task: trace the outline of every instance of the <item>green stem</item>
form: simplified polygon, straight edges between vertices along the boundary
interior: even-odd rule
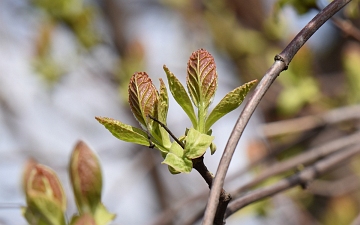
[[[202,133],[206,133],[205,128],[205,120],[207,111],[204,107],[202,103],[204,102],[201,102],[198,109],[198,131]]]

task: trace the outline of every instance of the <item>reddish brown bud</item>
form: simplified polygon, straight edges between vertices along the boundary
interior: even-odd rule
[[[70,176],[75,197],[76,202],[79,210],[82,213],[86,212],[90,213],[94,213],[97,206],[100,202],[101,198],[102,182],[102,178],[100,165],[97,157],[83,141],[79,141],[76,146],[71,156],[70,163]]]
[[[130,80],[128,92],[129,94],[129,102],[131,110],[133,114],[137,120],[144,129],[148,127],[148,115],[155,117],[155,112],[157,108],[158,100],[158,93],[155,87],[146,72],[138,72],[134,73]]]
[[[187,71],[187,87],[193,102],[198,108],[201,103],[203,108],[208,108],[215,94],[217,87],[217,74],[215,62],[213,56],[207,51],[203,49],[200,49],[192,53],[188,62]]]

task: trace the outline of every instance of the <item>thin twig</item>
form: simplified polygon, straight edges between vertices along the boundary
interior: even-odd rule
[[[330,124],[333,124],[353,119],[360,119],[360,105],[356,105],[352,106],[349,106],[335,109],[319,115],[314,115],[298,118],[280,121],[268,123],[261,126],[261,129],[265,135],[265,136],[270,137],[285,134],[299,132]]]
[[[185,147],[184,143],[179,140],[167,127],[166,125],[157,119],[153,117],[150,115],[148,115],[148,117],[156,122],[167,131],[170,136],[184,149],[185,149]]]
[[[341,196],[351,192],[359,190],[360,186],[359,176],[353,174],[348,176],[347,176],[338,180],[332,181],[317,180],[313,182],[307,187],[307,191],[315,195],[323,196],[328,197],[332,197]]]
[[[275,61],[257,86],[254,92],[240,115],[230,136],[219,164],[209,198],[203,221],[203,225],[212,225],[215,215],[217,206],[219,201],[219,197],[223,186],[225,177],[234,152],[238,142],[251,116],[264,95],[278,75],[287,68],[292,59],[297,52],[304,44],[327,20],[348,3],[352,0],[336,0],[332,2],[315,16],[299,33],[281,53],[275,57]]]
[[[333,24],[341,30],[348,36],[352,37],[353,38],[357,41],[360,42],[360,30],[351,23],[353,22],[346,20],[342,19],[338,17],[333,17],[332,20]]]
[[[288,178],[282,180],[273,185],[256,190],[245,195],[237,199],[230,203],[228,209],[226,213],[226,218],[238,210],[254,202],[262,199],[266,197],[272,196],[278,193],[291,188],[298,185],[302,185],[307,183],[313,180],[317,177],[327,172],[328,172],[339,164],[347,160],[351,159],[355,155],[360,153],[360,145],[356,145],[334,155],[326,158],[318,162],[313,165],[308,167],[302,171]]]

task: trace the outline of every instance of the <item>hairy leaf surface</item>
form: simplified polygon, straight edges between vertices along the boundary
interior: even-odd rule
[[[207,51],[203,49],[200,49],[192,53],[188,62],[187,69],[187,87],[190,94],[192,100],[197,108],[202,107],[207,108],[211,103],[216,91],[217,87],[217,74],[215,62],[213,56]]]
[[[256,80],[249,82],[237,88],[225,95],[225,96],[217,105],[212,111],[209,115],[206,120],[206,124],[205,126],[206,130],[209,130],[212,125],[222,117],[237,108],[243,101],[250,90],[255,84],[258,81]]]
[[[144,131],[140,129],[123,123],[114,119],[105,117],[95,117],[98,122],[105,126],[105,128],[109,130],[114,136],[121,140],[138,144],[146,146],[149,146],[149,143],[147,135]]]
[[[193,159],[201,157],[206,151],[207,149],[211,144],[214,139],[214,137],[206,134],[203,134],[193,128],[191,128],[188,133],[186,137],[186,142],[184,152],[185,156],[190,159]]]
[[[129,95],[129,102],[132,113],[143,128],[146,129],[148,128],[148,122],[149,118],[146,116],[150,115],[154,117],[156,113],[158,100],[158,93],[155,87],[146,72],[138,72],[134,73],[130,80],[128,91]]]
[[[189,97],[185,89],[178,79],[176,78],[174,74],[170,72],[168,68],[164,65],[164,67],[163,68],[167,76],[170,91],[176,101],[182,108],[191,120],[193,126],[196,127],[197,123],[197,121],[193,106]]]

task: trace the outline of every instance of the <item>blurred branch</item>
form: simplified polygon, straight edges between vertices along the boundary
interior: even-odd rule
[[[295,168],[300,165],[304,164],[308,164],[326,156],[342,149],[359,143],[360,141],[360,132],[329,142],[319,147],[314,148],[307,151],[301,154],[283,162],[274,165],[268,168],[254,179],[242,186],[232,193],[232,196],[236,197],[240,195],[245,191],[252,187],[253,187],[266,179],[270,177],[287,171]]]
[[[311,183],[307,188],[308,191],[316,195],[324,196],[329,197],[334,197],[343,195],[359,189],[360,188],[360,184],[359,177],[356,175],[351,175],[346,177],[335,181],[331,181],[317,180]]]
[[[323,174],[330,171],[339,164],[347,160],[351,159],[355,155],[360,153],[360,145],[356,145],[343,151],[319,161],[313,165],[306,168],[302,171],[288,178],[282,180],[273,185],[256,190],[249,193],[237,199],[230,203],[227,211],[226,216],[227,217],[242,208],[254,202],[267,197],[272,196],[278,193],[291,188],[298,185],[303,185],[313,180]]]
[[[264,95],[278,75],[284,70],[286,70],[291,60],[297,52],[305,43],[324,23],[344,6],[352,0],[336,0],[332,2],[315,16],[298,34],[282,52],[275,57],[275,62],[266,73],[256,88],[239,117],[231,134],[221,159],[219,165],[210,194],[202,225],[211,225],[213,222],[217,206],[219,202],[219,198],[224,182],[227,171],[232,157],[238,142],[251,116]]]
[[[351,224],[352,225],[360,225],[360,213],[353,221]]]
[[[256,166],[265,162],[283,152],[306,141],[308,141],[312,140],[317,137],[319,133],[325,127],[319,127],[317,128],[307,132],[303,132],[301,135],[287,143],[279,144],[275,146],[270,147],[267,154],[262,157],[258,159],[257,159],[246,166],[242,169],[227,178],[227,181],[231,181],[246,173],[251,169]]]
[[[327,112],[320,115],[314,115],[298,118],[281,121],[269,123],[262,125],[261,129],[266,137],[271,137],[284,134],[299,132],[330,124],[333,124],[353,119],[360,119],[360,105],[353,106],[349,106],[332,110]]]
[[[337,27],[348,36],[349,36],[360,42],[360,30],[356,27],[353,25],[351,21],[345,20],[337,17],[335,17],[331,19],[333,23]]]
[[[114,40],[115,46],[117,51],[120,56],[123,56],[124,53],[126,48],[126,43],[127,45],[126,39],[124,35],[124,12],[122,11],[122,7],[118,6],[119,2],[118,1],[108,0],[104,0],[103,3],[103,7],[104,15],[106,16],[111,27],[113,42]]]

